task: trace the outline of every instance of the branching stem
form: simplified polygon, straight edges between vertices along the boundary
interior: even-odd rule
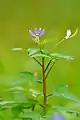
[[[42,64],[34,57],[33,58],[42,68]]]
[[[53,62],[52,66],[50,68],[47,73],[45,77],[46,80],[51,70],[55,64],[57,62]]]
[[[52,58],[47,65],[44,72],[46,72],[48,68],[52,61]]]

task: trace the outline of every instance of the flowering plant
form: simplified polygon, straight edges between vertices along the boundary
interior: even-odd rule
[[[41,69],[42,76],[40,78],[42,80],[39,80],[39,76],[38,78],[37,74],[34,75],[33,73],[29,72],[20,72],[21,76],[22,74],[22,80],[25,76],[26,79],[31,80],[28,85],[29,85],[29,89],[27,89],[27,102],[25,97],[25,99],[22,103],[22,107],[21,108],[21,104],[19,104],[21,109],[23,112],[22,114],[21,111],[17,114],[20,118],[24,119],[35,120],[65,120],[64,114],[63,116],[62,113],[60,115],[56,113],[55,115],[54,110],[60,112],[59,106],[57,107],[49,104],[48,99],[53,99],[55,95],[55,97],[64,97],[64,98],[78,102],[79,102],[79,99],[71,93],[68,92],[68,85],[60,85],[55,88],[54,92],[50,93],[47,93],[47,89],[46,83],[48,76],[50,73],[54,65],[56,65],[57,61],[62,60],[66,60],[70,61],[74,60],[74,57],[70,56],[68,56],[58,53],[51,52],[45,49],[44,42],[40,39],[42,35],[44,35],[46,32],[46,30],[41,28],[36,28],[33,30],[29,30],[29,34],[30,34],[34,41],[35,42],[38,44],[37,47],[33,47],[28,49],[28,56],[32,58],[40,65]],[[73,35],[70,29],[68,29],[65,36],[62,40],[58,41],[54,47],[56,47],[62,43],[64,41],[69,39],[73,37],[77,34],[78,30],[77,28],[75,32]],[[35,83],[36,85],[36,83],[40,84],[42,87],[42,91],[40,92],[32,88]],[[25,49],[22,48],[14,48],[11,50],[16,51],[20,51]],[[25,91],[25,89],[21,87],[17,87],[18,90]],[[45,61],[47,60],[47,65],[45,65]],[[26,112],[25,110],[26,107]],[[50,114],[49,112],[50,109]],[[25,50],[26,52],[26,49]]]

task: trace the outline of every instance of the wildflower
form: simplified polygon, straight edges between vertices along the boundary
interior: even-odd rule
[[[29,30],[29,32],[31,36],[37,38],[35,37],[39,37],[43,35],[44,35],[45,31],[45,29],[39,28],[40,29],[36,28],[35,28],[33,32],[33,30]]]
[[[52,119],[53,120],[65,120],[64,116],[63,115],[53,114]]]

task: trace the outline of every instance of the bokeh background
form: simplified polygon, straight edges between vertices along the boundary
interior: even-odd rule
[[[36,46],[28,32],[29,29],[33,29],[36,27],[41,27],[46,29],[46,34],[41,38],[46,39],[51,39],[51,42],[49,42],[45,45],[47,49],[51,49],[56,42],[64,37],[67,29],[69,28],[74,32],[76,28],[80,29],[80,0],[0,0],[0,94],[2,97],[2,89],[11,84],[10,83],[11,79],[13,79],[17,72],[23,71],[40,72],[40,69],[38,65],[30,58],[29,58],[27,53],[21,52],[12,52],[12,48],[16,47],[27,48],[34,46]],[[54,51],[68,55],[74,56],[75,60],[71,62],[65,61],[60,61],[51,72],[48,79],[47,84],[50,91],[55,85],[56,85],[60,83],[65,83],[69,85],[69,87],[70,91],[74,93],[79,97],[80,97],[80,92],[79,94],[80,88],[80,38],[80,34],[79,30],[77,35],[73,38],[65,41],[57,48],[56,47]],[[5,95],[5,91],[3,95],[4,97]]]

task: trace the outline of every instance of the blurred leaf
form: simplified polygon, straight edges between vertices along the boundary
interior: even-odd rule
[[[3,109],[7,109],[12,107],[15,103],[15,101],[1,101],[0,104],[0,110]]]
[[[14,92],[18,91],[21,92],[19,91],[23,92],[26,90],[22,87],[20,86],[16,86],[18,87],[13,87],[8,89],[8,91]]]
[[[12,51],[16,51],[14,52],[18,51],[22,51],[24,49],[22,48],[13,48]]]
[[[68,85],[66,84],[62,84],[55,87],[55,93],[61,94],[67,91],[68,89]]]
[[[22,111],[20,107],[21,106],[16,106],[12,108],[13,118],[17,118]]]
[[[29,56],[33,55],[41,50],[39,49],[41,48],[35,47],[37,48],[29,48],[28,51]]]
[[[33,73],[29,72],[20,72],[20,76],[23,78],[26,78],[26,80],[34,80],[34,78],[35,78]]]
[[[70,112],[75,113],[80,115],[80,103],[75,103],[69,102],[71,103],[69,103],[64,107]]]
[[[20,118],[28,118],[26,119],[30,118],[32,120],[40,120],[40,114],[36,112],[24,112],[26,113],[22,113],[20,116]]]
[[[54,59],[59,59],[57,60],[62,59],[64,59],[69,61],[74,60],[74,58],[70,56],[66,56],[58,53],[51,53],[50,56]]]
[[[19,101],[13,100],[15,101],[4,101],[0,102],[0,109],[6,109],[10,108],[19,107],[22,109],[28,109],[33,107],[33,105],[35,105],[39,102],[37,100],[31,99],[26,99],[28,100]]]
[[[43,97],[43,93],[41,92],[39,92],[30,88],[29,91],[30,92],[32,93],[32,96],[37,97],[37,95],[42,95]]]
[[[53,96],[60,96],[70,100],[72,100],[76,102],[80,102],[80,99],[78,98],[73,94],[68,92],[68,85],[60,85],[56,87],[54,93],[53,91]]]

